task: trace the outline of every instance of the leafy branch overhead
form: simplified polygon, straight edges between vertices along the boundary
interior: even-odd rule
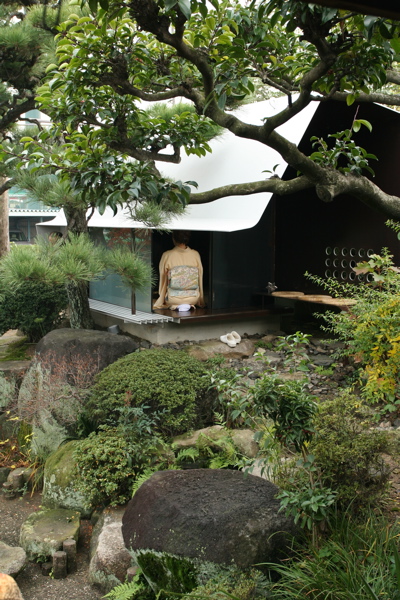
[[[178,212],[188,203],[206,203],[225,196],[246,195],[267,191],[283,195],[313,187],[321,199],[328,201],[345,192],[393,217],[400,216],[400,198],[386,193],[371,181],[373,170],[369,163],[375,156],[357,144],[357,128],[371,125],[356,113],[364,103],[378,102],[390,106],[400,106],[398,59],[400,55],[399,28],[397,22],[289,0],[253,1],[245,5],[233,0],[213,1],[199,0],[74,0],[68,6],[68,15],[57,27],[55,60],[47,68],[47,81],[37,89],[37,102],[54,124],[53,135],[62,142],[59,152],[41,156],[45,133],[27,162],[32,170],[44,165],[70,181],[73,188],[102,210],[109,204],[115,210],[121,202],[131,203],[135,211],[143,199],[150,199],[157,205]],[[286,182],[275,176],[268,179],[261,173],[258,181],[232,184],[198,193],[190,182],[171,182],[160,176],[163,163],[180,163],[182,152],[203,156],[210,151],[209,139],[224,129],[241,138],[254,140],[277,151],[298,175]],[[310,155],[305,154],[278,132],[278,127],[288,122],[313,102],[323,102],[328,100],[354,105],[354,121],[345,132],[331,132],[332,143],[319,139]],[[267,97],[273,94],[286,95],[288,105],[277,115],[266,114],[262,124],[254,125],[241,120],[232,110],[244,102]],[[174,100],[171,112],[153,110],[155,103],[164,104]],[[27,152],[38,142],[27,139]]]

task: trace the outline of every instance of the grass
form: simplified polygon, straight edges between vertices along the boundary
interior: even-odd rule
[[[358,523],[348,515],[337,516],[332,526],[329,538],[317,548],[310,547],[300,549],[294,558],[283,565],[270,566],[280,577],[279,581],[272,585],[271,596],[272,600],[289,600],[303,598],[310,600],[400,600],[400,562],[398,548],[400,533],[400,524],[391,525],[382,517],[377,517],[372,513],[366,522]]]
[[[15,342],[11,342],[10,344],[4,345],[4,354],[3,351],[0,357],[0,362],[9,361],[20,361],[29,360],[33,357],[29,354],[30,348],[34,345],[27,343],[26,338],[22,338],[22,339]]]

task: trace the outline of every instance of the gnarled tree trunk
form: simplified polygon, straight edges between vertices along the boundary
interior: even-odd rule
[[[89,306],[89,284],[85,281],[74,282],[70,281],[66,286],[67,295],[69,300],[70,324],[71,328],[84,329],[92,329],[94,325]],[[72,208],[64,207],[64,211],[66,218],[68,231],[77,234],[87,233],[88,230],[86,217],[87,207],[76,207]]]

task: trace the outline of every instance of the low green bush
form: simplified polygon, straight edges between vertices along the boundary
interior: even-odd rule
[[[74,454],[79,475],[77,486],[89,500],[92,506],[123,504],[131,498],[136,479],[146,472],[167,468],[174,457],[172,452],[159,436],[154,433],[155,425],[157,419],[147,413],[148,407],[135,407],[123,406],[118,411],[119,416],[116,426],[101,425],[97,431],[92,433],[86,438],[77,443]]]
[[[314,421],[315,429],[317,433],[309,447],[309,452],[313,454],[322,475],[324,483],[336,490],[338,506],[347,509],[350,505],[350,510],[356,512],[372,505],[378,506],[385,496],[389,474],[389,470],[382,459],[382,453],[390,452],[391,441],[387,432],[371,428],[371,420],[362,416],[360,399],[346,389],[341,395],[332,400],[322,403]]]
[[[42,282],[26,281],[15,289],[3,291],[0,296],[0,335],[11,329],[18,329],[24,333],[31,342],[37,342],[50,331],[58,326],[62,320],[68,303],[64,285],[48,285]]]
[[[182,351],[167,349],[152,349],[127,355],[105,368],[97,377],[86,410],[99,423],[116,422],[119,407],[125,406],[148,406],[151,413],[162,415],[156,429],[164,436],[177,435],[202,424],[204,408],[206,404],[209,381],[204,377],[206,370],[201,362]]]

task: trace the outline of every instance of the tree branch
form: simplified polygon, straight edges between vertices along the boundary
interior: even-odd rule
[[[303,175],[297,178],[289,181],[284,181],[279,178],[274,177],[261,181],[252,182],[248,183],[234,184],[218,187],[206,192],[191,194],[189,204],[203,204],[211,202],[218,199],[230,196],[245,196],[253,194],[266,192],[273,193],[280,195],[286,195],[314,187],[314,184]]]

